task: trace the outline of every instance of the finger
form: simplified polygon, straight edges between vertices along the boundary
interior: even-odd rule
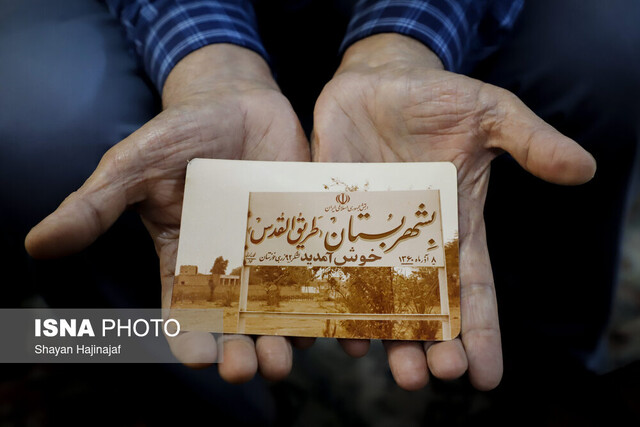
[[[223,359],[219,366],[219,375],[226,381],[232,383],[240,383],[247,382],[255,376],[258,368],[258,360],[256,354],[255,343],[250,337],[242,335],[224,335],[220,338],[223,340]]]
[[[370,347],[370,340],[366,339],[339,339],[338,341],[344,350],[349,356],[358,358],[366,355]]]
[[[307,349],[311,347],[315,342],[316,338],[310,337],[291,337],[290,339],[293,346],[299,349]]]
[[[464,348],[459,338],[454,340],[435,343],[427,342],[424,344],[429,371],[436,377],[443,380],[452,380],[461,377],[467,371],[468,365],[467,357]]]
[[[422,344],[418,342],[388,341],[382,341],[386,350],[392,375],[398,386],[406,390],[413,391],[423,388],[427,384],[429,379],[427,362],[425,352]]]
[[[461,292],[461,335],[468,362],[469,378],[473,386],[481,390],[489,390],[495,388],[501,380],[503,371],[501,343],[496,296],[484,229],[484,221],[476,222],[473,230],[461,241],[460,256]],[[481,218],[482,213],[474,212]],[[474,214],[472,209],[470,215]]]
[[[509,152],[522,167],[534,175],[547,181],[559,184],[570,185],[582,184],[592,179],[596,171],[596,161],[590,154],[574,141],[563,135],[536,115],[514,95],[507,91],[487,84],[481,94],[481,104],[489,106],[482,118],[482,127],[489,135],[488,148],[500,148]]]
[[[462,339],[467,355],[470,381],[478,390],[489,390],[495,388],[499,383],[502,377],[503,366],[500,337],[497,314],[497,307],[493,284],[487,283],[475,283],[464,286],[461,297],[461,308],[465,314],[462,320]]]
[[[129,204],[136,202],[139,195],[134,191],[140,179],[133,166],[135,163],[129,152],[128,145],[123,146],[117,145],[105,154],[94,172],[79,190],[69,195],[56,210],[32,229],[25,239],[25,246],[30,255],[36,258],[48,258],[65,256],[82,250],[93,242],[113,224]]]
[[[182,332],[174,337],[166,336],[168,342],[171,350],[174,355],[179,361],[187,366],[194,368],[203,368],[209,366],[217,361],[217,344],[213,335],[207,332],[193,331],[188,332]]]
[[[256,348],[259,370],[262,376],[266,379],[275,381],[283,379],[290,373],[292,366],[292,349],[290,341],[287,338],[279,336],[259,336],[256,341]]]
[[[467,355],[470,381],[478,390],[489,390],[495,388],[499,383],[502,377],[503,367],[500,336],[497,313],[497,306],[494,287],[492,283],[478,283],[465,285],[461,293],[461,309],[464,314],[461,318],[462,324],[462,339]]]

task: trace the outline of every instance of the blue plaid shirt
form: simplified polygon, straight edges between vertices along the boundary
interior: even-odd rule
[[[487,54],[512,27],[523,5],[524,0],[359,0],[355,7],[341,48],[342,52],[351,44],[370,35],[389,32],[403,34],[419,40],[432,49],[441,59],[446,69],[458,72],[465,72],[474,61]],[[105,0],[111,10],[123,24],[128,38],[133,44],[147,72],[160,92],[169,73],[184,56],[201,47],[215,43],[231,43],[253,50],[268,60],[268,56],[262,44],[258,33],[251,0]]]

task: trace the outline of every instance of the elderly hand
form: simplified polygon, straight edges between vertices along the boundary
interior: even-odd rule
[[[442,70],[442,64],[433,52],[417,41],[397,34],[380,34],[357,42],[348,49],[334,77],[325,87],[316,103],[312,147],[313,159],[317,161],[376,162],[433,161],[451,161],[458,169],[461,301],[461,336],[453,341],[431,343],[390,341],[385,343],[392,373],[397,383],[405,389],[417,389],[427,384],[429,371],[438,378],[454,379],[468,371],[471,383],[478,389],[487,390],[498,386],[502,375],[502,356],[497,307],[491,266],[486,242],[483,212],[491,160],[503,150],[509,153],[530,173],[549,182],[568,185],[585,183],[593,177],[596,167],[593,157],[573,141],[562,135],[538,117],[510,92],[467,77]],[[342,343],[348,353],[358,356],[366,352],[368,342],[349,340]]]
[[[267,65],[261,57],[251,51],[232,45],[219,44],[205,47],[192,53],[179,62],[168,77],[163,90],[163,111],[137,131],[110,149],[103,157],[97,168],[80,189],[68,196],[57,210],[32,229],[26,239],[27,251],[36,258],[58,257],[82,250],[108,229],[126,208],[133,208],[138,211],[155,244],[160,260],[163,307],[169,307],[177,251],[185,174],[188,161],[196,157],[209,158],[309,161],[308,143],[290,104],[280,92]],[[282,337],[258,337],[255,342],[247,336],[225,336],[224,361],[219,367],[221,376],[231,382],[241,382],[253,377],[257,369],[268,379],[278,379],[286,376],[291,368],[292,354],[290,342]],[[209,333],[189,332],[169,340],[172,350],[180,360],[207,364],[216,359],[216,342]]]

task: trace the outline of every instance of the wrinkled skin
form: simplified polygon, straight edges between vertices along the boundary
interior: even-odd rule
[[[486,390],[496,387],[502,378],[502,357],[498,315],[492,271],[486,242],[483,212],[489,177],[491,160],[502,151],[507,151],[529,172],[550,182],[569,185],[584,183],[595,174],[595,160],[575,142],[565,137],[540,119],[512,94],[500,88],[460,75],[444,71],[438,59],[422,45],[403,36],[379,35],[351,46],[335,76],[325,87],[316,104],[312,152],[314,161],[383,162],[451,161],[458,169],[461,302],[461,336],[453,341],[434,343],[385,342],[393,377],[400,386],[409,390],[421,388],[428,382],[428,372],[442,379],[455,379],[468,371],[470,380],[477,389]],[[352,345],[358,353],[366,351],[367,342],[344,342],[347,353]]]
[[[469,78],[440,70],[442,66],[428,49],[407,37],[378,34],[350,46],[337,73],[318,98],[314,118],[313,156],[316,161],[452,161],[458,169],[461,258],[461,338],[439,343],[385,342],[392,372],[400,387],[412,390],[426,385],[429,372],[442,379],[456,378],[468,370],[471,382],[479,389],[491,389],[499,383],[503,369],[494,286],[486,244],[482,215],[491,159],[503,149],[511,153],[526,170],[543,179],[561,184],[577,184],[588,181],[595,172],[595,162],[589,154],[539,119],[512,94]],[[163,307],[168,307],[174,275],[186,163],[194,157],[208,158],[309,161],[309,146],[294,111],[275,83],[266,64],[258,55],[243,48],[223,44],[208,46],[186,56],[172,71],[163,87],[163,112],[107,152],[87,182],[30,232],[25,243],[30,254],[39,258],[59,257],[82,250],[107,230],[125,209],[137,209],[153,240],[160,259]],[[281,337],[257,337],[226,335],[223,362],[219,366],[221,376],[229,382],[248,381],[258,370],[265,378],[277,380],[289,374],[292,362],[291,340]],[[188,332],[168,340],[175,356],[195,367],[209,365],[217,356],[217,342],[207,333]],[[366,354],[369,345],[367,340],[342,340],[343,348],[354,357]],[[314,340],[297,338],[293,343],[307,348]]]
[[[26,246],[30,254],[39,258],[59,257],[82,250],[108,229],[126,208],[137,209],[153,240],[160,260],[163,307],[169,307],[177,251],[185,174],[188,161],[194,158],[244,159],[257,160],[309,161],[309,145],[289,102],[280,92],[261,58],[249,51],[233,46],[215,46],[201,50],[177,66],[167,80],[163,94],[164,110],[156,117],[107,152],[94,172],[80,189],[68,196],[58,209],[34,228],[27,237]],[[225,335],[224,360],[219,366],[221,376],[231,382],[241,382],[252,378],[258,369],[267,379],[281,379],[290,372],[292,360],[291,341],[282,337],[259,337],[255,341],[247,336]],[[169,340],[172,351],[181,360],[193,366],[206,366],[217,358],[217,344],[209,333],[188,332]],[[211,71],[226,54],[228,66],[238,65],[240,71],[212,78]]]

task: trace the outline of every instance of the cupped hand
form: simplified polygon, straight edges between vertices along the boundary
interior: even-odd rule
[[[397,383],[405,389],[417,389],[427,384],[429,372],[440,379],[454,379],[468,372],[471,383],[478,389],[487,390],[496,387],[501,380],[503,367],[498,315],[492,271],[486,242],[483,209],[489,178],[491,160],[503,151],[509,152],[523,168],[534,175],[552,183],[574,185],[586,182],[593,177],[596,167],[594,158],[573,141],[558,132],[534,114],[515,96],[506,90],[460,75],[445,71],[436,55],[418,41],[396,34],[380,34],[357,42],[348,49],[335,76],[325,87],[316,103],[312,144],[313,159],[317,161],[374,162],[451,161],[458,169],[461,302],[461,336],[455,340],[435,343],[389,341],[385,343],[392,373]],[[368,342],[347,340],[342,345],[349,354],[362,355],[367,350]]]
[[[192,53],[179,62],[170,74],[163,88],[163,111],[134,133],[113,147],[104,155],[96,169],[80,189],[69,195],[55,211],[30,231],[25,242],[28,253],[37,258],[59,257],[79,251],[88,246],[111,226],[126,208],[135,208],[153,239],[160,261],[163,308],[170,304],[178,241],[186,166],[190,159],[201,158],[308,161],[310,156],[308,144],[294,111],[273,80],[268,66],[257,54],[237,46],[220,44],[206,47]],[[291,367],[292,352],[290,342],[282,337],[260,337],[255,342],[247,336],[225,336],[224,361],[219,367],[221,376],[232,383],[250,379],[258,369],[268,379],[277,379],[287,375]],[[168,341],[177,358],[195,366],[206,365],[217,359],[216,341],[207,333],[188,332]]]

